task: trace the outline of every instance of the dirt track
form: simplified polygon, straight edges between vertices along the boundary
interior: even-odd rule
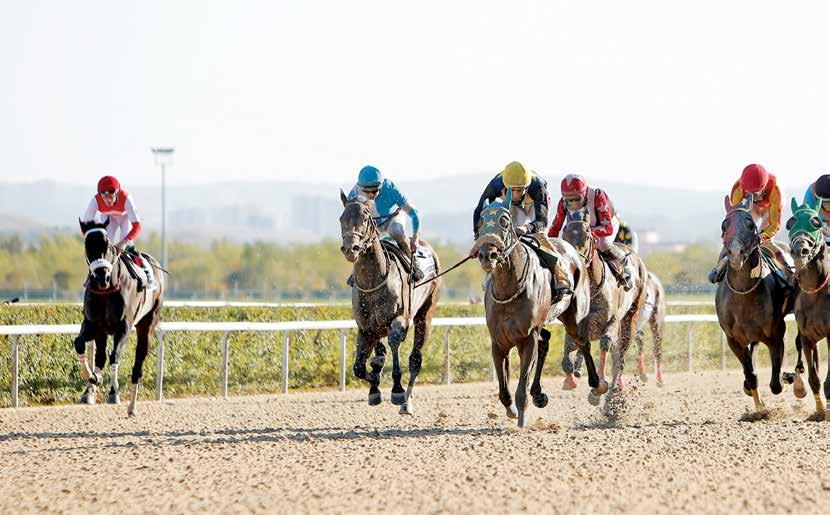
[[[247,397],[227,401],[203,399],[140,404],[138,419],[126,419],[125,406],[63,407],[0,410],[0,512],[45,510],[103,512],[214,511],[345,512],[385,511],[402,512],[619,512],[776,512],[827,513],[830,508],[830,422],[805,422],[813,408],[812,396],[797,402],[788,390],[775,399],[763,388],[771,416],[760,423],[739,421],[753,401],[741,393],[739,373],[670,374],[663,390],[650,383],[627,395],[628,410],[613,424],[587,403],[584,383],[576,392],[561,392],[558,379],[544,382],[551,399],[547,409],[530,411],[531,429],[520,432],[505,417],[492,384],[419,388],[416,416],[404,417],[388,402],[374,409],[366,405],[364,391]]]

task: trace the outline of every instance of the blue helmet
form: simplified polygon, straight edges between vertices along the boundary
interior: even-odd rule
[[[358,185],[362,188],[368,190],[374,190],[379,189],[383,181],[382,173],[376,168],[372,166],[365,166],[360,170],[358,178]]]

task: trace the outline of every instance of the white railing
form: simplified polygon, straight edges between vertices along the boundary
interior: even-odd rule
[[[340,390],[344,392],[346,385],[346,369],[347,338],[346,331],[357,327],[354,320],[334,320],[326,321],[252,322],[161,322],[156,332],[157,342],[156,400],[163,401],[164,347],[165,334],[172,332],[222,332],[222,357],[223,397],[228,398],[228,387],[230,351],[228,341],[230,334],[236,332],[284,332],[282,355],[283,376],[282,392],[287,393],[289,389],[289,352],[291,331],[316,330],[340,330],[339,379]],[[67,334],[79,334],[80,325],[0,325],[0,335],[11,336],[12,382],[12,405],[19,408],[19,338],[26,335]],[[435,327],[444,327],[444,358],[442,376],[442,383],[451,384],[450,361],[450,328],[454,326],[483,326],[487,324],[484,317],[470,317],[466,318],[434,318],[431,325]],[[687,314],[683,315],[667,315],[666,323],[708,323],[717,322],[717,316],[713,314]],[[692,371],[692,332],[688,331],[687,343],[688,371]],[[721,366],[725,368],[725,354],[723,338],[721,338]],[[786,320],[793,319],[791,314]]]

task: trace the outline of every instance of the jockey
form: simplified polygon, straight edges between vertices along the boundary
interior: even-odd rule
[[[767,172],[765,168],[759,164],[750,164],[743,169],[740,179],[733,185],[730,196],[730,202],[733,206],[738,204],[748,197],[752,198],[751,214],[760,231],[761,245],[774,254],[777,261],[783,265],[789,265],[789,260],[773,240],[780,227],[782,210],[781,205],[781,194],[775,176]],[[722,273],[725,269],[726,263],[725,256],[727,252],[723,249],[718,259],[718,263],[708,276],[709,282],[716,283],[722,279]]]
[[[822,231],[826,243],[830,243],[830,174],[823,174],[817,181],[810,185],[805,193],[803,203],[810,206],[818,205],[820,199],[821,203],[818,210],[824,223]]]
[[[630,227],[620,216],[617,212],[617,217],[619,220],[619,230],[615,239],[615,243],[621,243],[629,247],[636,253],[638,253],[639,247],[638,235]]]
[[[417,209],[410,203],[391,180],[385,179],[378,168],[371,166],[364,166],[359,172],[357,184],[353,187],[348,196],[350,200],[360,196],[373,201],[372,212],[376,223],[381,234],[387,234],[393,238],[400,249],[410,258],[412,270],[412,280],[416,282],[421,281],[424,276],[415,258],[415,253],[419,245],[419,231],[420,223]],[[411,238],[407,237],[404,227],[401,211],[409,215],[412,223],[413,234]]]
[[[150,292],[158,288],[148,259],[142,259],[135,249],[134,242],[141,231],[142,227],[137,211],[131,197],[126,190],[121,189],[119,181],[114,176],[104,176],[99,180],[97,188],[98,193],[93,197],[81,218],[82,223],[95,221],[99,223],[109,222],[106,229],[109,241],[113,242],[119,253],[127,253],[133,257],[134,261],[144,269],[147,278],[146,285]],[[145,286],[144,281],[139,280],[139,292]]]
[[[503,171],[498,174],[490,181],[482,194],[473,214],[473,221],[474,239],[477,238],[481,214],[485,201],[489,203],[503,196],[508,188],[512,189],[511,216],[518,237],[529,234],[543,233],[548,223],[548,210],[549,200],[546,183],[542,177],[526,168],[523,164],[515,161],[508,164]]]
[[[557,206],[557,213],[553,223],[548,233],[548,237],[558,237],[566,219],[567,214],[574,213],[587,209],[592,233],[600,253],[608,262],[612,271],[616,277],[619,285],[628,291],[633,287],[633,281],[626,266],[627,256],[623,249],[614,244],[618,232],[620,227],[620,223],[611,201],[605,192],[597,188],[589,188],[583,176],[569,173],[561,182],[561,191],[562,197]]]

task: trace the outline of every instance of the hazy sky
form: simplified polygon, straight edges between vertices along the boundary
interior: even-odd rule
[[[828,2],[697,1],[693,2],[401,1],[87,1],[5,2],[0,19],[0,57],[4,80],[0,81],[0,182],[49,178],[90,183],[110,171],[128,183],[158,181],[148,147],[175,144],[178,156],[169,180],[176,183],[268,179],[349,182],[363,163],[371,162],[398,179],[498,171],[509,160],[520,159],[556,181],[566,170],[578,170],[593,178],[725,190],[747,162],[763,162],[787,187],[798,188],[830,168],[830,35]]]

